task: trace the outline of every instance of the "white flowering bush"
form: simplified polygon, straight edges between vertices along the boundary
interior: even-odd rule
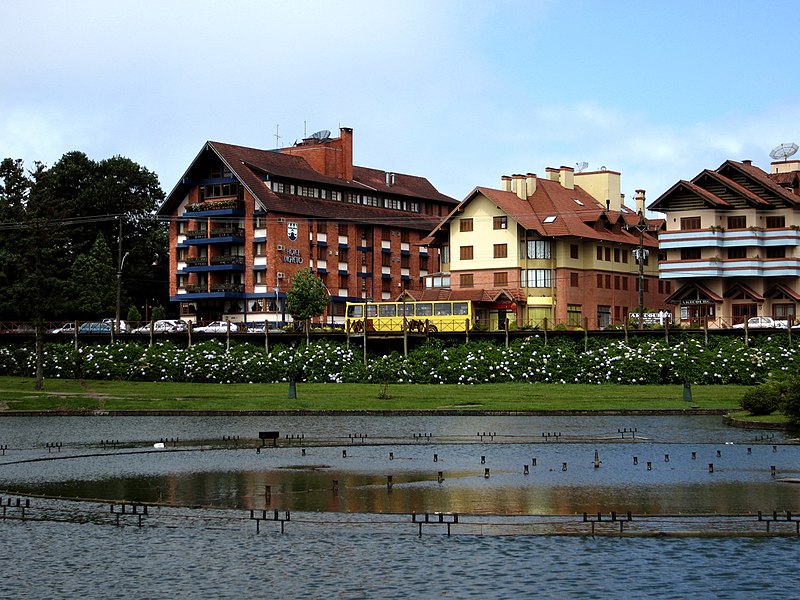
[[[632,336],[627,342],[593,337],[585,350],[583,342],[560,336],[546,341],[540,335],[517,339],[509,348],[486,341],[464,343],[431,339],[404,357],[397,353],[370,357],[366,366],[359,346],[349,349],[343,344],[324,340],[310,345],[273,345],[268,353],[261,346],[248,343],[232,344],[229,349],[221,341],[209,340],[184,348],[165,341],[148,346],[136,342],[86,345],[76,351],[72,344],[46,344],[44,350],[45,377],[223,383],[267,383],[297,381],[325,383],[354,382],[445,384],[469,385],[501,382],[619,384],[731,384],[754,385],[762,382],[770,372],[797,372],[799,347],[785,335],[751,337],[751,345],[745,345],[740,337],[711,336],[706,346],[704,336],[674,336],[669,342]],[[30,345],[0,347],[0,375],[34,376],[35,370],[35,349]]]

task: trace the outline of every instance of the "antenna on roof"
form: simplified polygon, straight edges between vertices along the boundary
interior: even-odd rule
[[[769,154],[772,159],[777,160],[786,160],[790,156],[794,155],[798,150],[798,145],[794,143],[783,143],[776,147],[771,150]]]
[[[588,167],[588,162],[584,161],[575,164],[575,172],[578,173],[582,172],[584,170]]]
[[[310,139],[314,139],[320,141],[320,142],[328,140],[330,138],[331,132],[328,130],[321,130],[311,134]]]
[[[280,146],[279,141],[281,138],[281,136],[279,134],[279,124],[276,124],[276,132],[274,135],[274,136],[276,139],[276,148],[279,148]]]

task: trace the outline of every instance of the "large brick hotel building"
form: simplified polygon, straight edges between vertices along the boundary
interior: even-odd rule
[[[421,289],[424,276],[439,270],[439,251],[425,247],[422,240],[458,202],[439,192],[426,178],[353,165],[353,131],[343,127],[336,139],[323,131],[289,148],[263,150],[211,141],[206,142],[158,212],[170,220],[170,300],[179,303],[181,317],[194,323],[221,320],[276,323],[291,320],[285,311],[285,295],[297,270],[310,268],[322,279],[332,300],[325,321],[341,322],[347,300],[386,300],[397,297],[404,290]]]

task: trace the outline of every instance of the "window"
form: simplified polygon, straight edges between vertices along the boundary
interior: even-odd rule
[[[507,216],[494,216],[493,219],[493,229],[497,230],[500,229],[508,229],[508,221]]]
[[[740,216],[731,216],[727,217],[727,229],[746,229],[746,216],[742,215]]]
[[[410,268],[410,255],[406,254],[402,255],[401,254],[400,263],[401,268],[406,269]]]
[[[474,226],[472,218],[462,218],[459,222],[459,228],[460,232],[469,232],[473,231],[473,226]]]
[[[614,262],[620,262],[620,249],[616,248],[614,250]]]
[[[785,216],[766,216],[766,228],[770,229],[783,228],[785,227]]]
[[[527,283],[522,282],[522,287],[539,288],[547,288],[551,287],[551,271],[548,269],[528,269],[526,274],[525,270],[521,271],[521,280],[527,275]]]
[[[680,255],[682,260],[693,260],[700,259],[701,255],[701,251],[700,248],[682,248]]]
[[[603,329],[607,328],[611,322],[611,307],[603,305],[598,305],[597,310],[597,314],[598,328]]]
[[[390,267],[391,265],[391,255],[388,253],[382,253],[381,263],[383,267]]]
[[[733,247],[727,249],[727,255],[728,259],[742,259],[746,258],[747,254],[747,247]]]
[[[381,228],[381,239],[384,240],[390,240],[391,238],[391,229],[385,226]]]
[[[392,280],[390,279],[383,279],[382,282],[382,292],[391,292],[392,290]]]
[[[681,230],[699,230],[701,227],[701,221],[700,217],[685,217],[680,219],[680,226]]]
[[[548,240],[529,240],[527,243],[527,259],[538,259],[549,260],[551,257],[551,242]]]
[[[460,246],[460,260],[473,260],[473,246]]]
[[[409,243],[410,241],[410,234],[409,230],[405,229],[402,229],[400,234],[401,242],[405,243]]]
[[[787,320],[793,323],[795,318],[795,304],[774,304],[772,310],[772,314],[773,318],[781,320]]]
[[[614,289],[616,290],[620,290],[621,288],[621,280],[619,275],[615,275],[614,278]]]
[[[341,263],[345,263],[349,262],[349,249],[347,248],[340,248],[338,251],[338,261]]]
[[[471,272],[467,274],[460,274],[460,287],[465,288],[470,288],[474,287],[474,276]]]
[[[434,305],[434,316],[450,316],[452,313],[452,305],[449,303],[441,302]]]
[[[596,279],[596,287],[600,289],[604,288],[603,287],[603,275],[601,274],[597,274]]]
[[[604,247],[604,260],[610,262],[611,260],[611,248],[606,247],[605,249]]]
[[[570,244],[570,258],[573,259],[578,259],[579,257],[579,249],[578,245],[574,244]]]
[[[445,245],[441,247],[440,257],[441,259],[441,263],[446,263],[444,264],[450,263],[450,249],[449,245]]]
[[[493,279],[494,283],[494,287],[503,287],[508,285],[508,274],[505,272],[496,272]]]
[[[603,259],[603,250],[601,246],[597,246],[596,249],[596,260],[598,261],[602,261]]]
[[[503,243],[504,244],[493,244],[493,258],[506,258],[508,254],[507,253],[507,244]]]
[[[570,275],[570,287],[579,287],[579,273],[575,272],[571,272]]]
[[[567,305],[567,325],[574,327],[580,327],[582,319],[582,305]]]
[[[627,249],[623,249],[622,252],[622,262],[626,264],[628,263],[628,251]]]
[[[785,251],[785,247],[766,247],[766,258],[771,259],[785,258],[786,254]]]
[[[629,288],[629,278],[626,276],[622,276],[622,290],[626,292]]]
[[[611,289],[611,275],[607,273],[604,277],[604,287],[607,289]]]

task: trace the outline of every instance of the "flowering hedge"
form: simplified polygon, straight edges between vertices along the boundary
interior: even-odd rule
[[[360,348],[348,349],[342,344],[324,341],[308,345],[277,345],[267,354],[262,347],[248,343],[233,344],[228,351],[219,340],[205,341],[185,349],[164,341],[151,346],[138,343],[97,344],[84,346],[76,351],[72,344],[47,344],[44,353],[44,373],[49,378],[120,379],[146,381],[173,381],[231,383],[285,382],[294,377],[298,382],[355,382],[476,384],[502,382],[669,384],[688,382],[698,384],[754,384],[762,382],[771,371],[797,371],[799,345],[788,345],[788,336],[751,338],[752,346],[745,345],[740,338],[711,337],[707,347],[701,338],[683,338],[667,344],[662,340],[633,339],[628,342],[593,340],[588,348],[571,339],[530,337],[517,341],[508,348],[484,341],[448,345],[440,340],[430,340],[403,357],[396,352],[382,356],[371,356],[365,367]],[[0,375],[33,376],[35,367],[33,346],[0,347]]]

